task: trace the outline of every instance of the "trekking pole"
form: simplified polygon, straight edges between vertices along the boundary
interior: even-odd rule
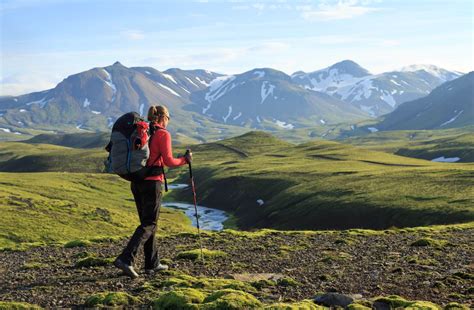
[[[192,189],[193,195],[193,199],[195,210],[196,224],[198,232],[199,243],[200,247],[201,259],[202,264],[204,264],[204,260],[202,243],[200,231],[199,219],[197,207],[197,202],[196,193],[193,175],[191,162],[188,162],[190,178]],[[190,152],[189,148],[186,152],[188,155]]]

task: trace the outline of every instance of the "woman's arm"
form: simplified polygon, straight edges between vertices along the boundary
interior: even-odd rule
[[[176,158],[173,157],[172,150],[171,136],[169,132],[164,130],[163,131],[163,135],[162,139],[159,139],[160,143],[160,148],[163,161],[164,165],[168,167],[176,167],[181,166],[187,164],[187,163],[184,157]]]

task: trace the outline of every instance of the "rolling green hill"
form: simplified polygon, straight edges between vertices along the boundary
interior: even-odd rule
[[[0,173],[0,209],[2,213],[0,220],[0,248],[18,248],[42,244],[61,243],[78,239],[99,241],[103,238],[116,238],[131,235],[136,226],[138,221],[132,196],[127,182],[114,175],[104,174],[78,173]],[[169,209],[164,209],[160,218],[160,232],[175,232],[192,231],[189,220],[182,213]]]
[[[104,161],[107,154],[102,148],[98,149],[82,149],[72,148],[47,144],[32,144],[20,142],[2,142],[0,145],[0,171],[11,172],[100,172],[104,170]]]
[[[404,156],[431,160],[442,156],[447,157],[460,157],[459,162],[474,162],[474,126],[465,126],[467,127],[439,130],[410,130],[396,131],[376,132],[361,136],[357,136],[343,139],[338,141],[345,143],[370,149],[371,150],[382,151]]]
[[[322,141],[293,145],[261,132],[253,132],[239,137],[215,143],[199,145],[194,148],[196,177],[199,195],[202,204],[230,211],[236,215],[238,226],[245,229],[267,227],[282,229],[335,229],[359,227],[380,229],[395,226],[399,227],[464,222],[474,219],[472,180],[474,169],[473,164],[456,164],[436,163],[378,152],[334,142]]]

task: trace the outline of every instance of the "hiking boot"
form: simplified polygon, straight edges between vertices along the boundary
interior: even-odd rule
[[[114,262],[114,266],[120,269],[128,276],[133,279],[135,279],[139,277],[138,273],[134,270],[133,266],[129,265],[124,262],[119,258],[117,258]]]
[[[149,275],[153,275],[158,272],[170,269],[168,265],[160,264],[158,264],[155,268],[151,269],[145,269],[145,274]]]

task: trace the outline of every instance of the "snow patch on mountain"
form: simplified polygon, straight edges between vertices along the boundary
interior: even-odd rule
[[[140,115],[142,115],[143,117],[144,113],[144,106],[145,106],[143,102],[141,105],[140,103],[139,110]]]
[[[242,113],[240,111],[237,116],[233,117],[233,120],[236,120],[241,117]]]
[[[165,73],[162,73],[165,78],[166,78],[172,82],[176,84],[178,84],[174,78],[172,78],[174,77],[170,75]]]
[[[395,81],[396,80],[391,79],[389,80],[394,84],[398,86],[403,86]]]
[[[229,91],[235,87],[235,83],[230,84],[235,78],[236,77],[231,75],[229,76],[222,76],[215,79],[209,84],[208,91],[205,96],[205,100],[209,102],[209,104],[217,100],[224,95]],[[210,109],[210,104],[209,106],[207,109]]]
[[[106,80],[102,80],[112,89],[113,94],[112,101],[116,100],[115,99],[115,95],[117,91],[117,89],[116,85],[112,82],[112,78],[110,73],[106,70],[102,68],[102,72],[105,74],[106,78]]]
[[[455,71],[451,72],[441,68],[434,65],[424,64],[416,64],[407,66],[401,68],[400,71],[405,72],[411,72],[424,71],[438,78],[443,82],[445,82],[462,75],[462,73],[460,72]]]
[[[92,110],[91,112],[94,114],[98,115],[102,113],[100,111],[96,111]]]
[[[449,120],[440,125],[440,127],[444,126],[455,121],[463,112],[463,110],[462,110],[459,112],[453,117]],[[455,112],[457,112],[456,110]]]
[[[368,127],[367,129],[372,133],[380,131],[376,128],[374,127],[373,127]]]
[[[183,87],[179,87],[187,93],[190,94],[190,91],[189,91]]]
[[[159,86],[165,89],[174,95],[178,97],[181,97],[181,95],[180,95],[172,89],[160,83],[157,83]]]
[[[228,114],[224,117],[223,118],[223,119],[226,124],[227,120],[231,114],[232,112],[232,106],[229,106],[228,109]]]
[[[388,104],[393,108],[395,107],[396,103],[396,102],[392,95],[387,93],[384,90],[379,98],[384,101]]]
[[[148,71],[145,71],[146,74],[150,75],[152,74]]]
[[[294,129],[294,125],[289,123],[287,123],[283,121],[276,120],[275,123],[280,127],[284,129]]]
[[[51,99],[46,100],[46,97],[43,98],[39,100],[26,103],[27,106],[29,106],[33,104],[37,104],[41,107],[39,108],[44,108],[45,106]]]
[[[88,99],[89,98],[85,98],[84,103],[83,101],[83,106],[84,108],[88,107],[91,103]]]
[[[265,72],[263,71],[254,71],[253,73],[254,75],[258,75],[257,79],[258,78],[263,78],[265,76]]]
[[[196,76],[195,79],[205,86],[207,86],[205,87],[209,86],[209,82],[208,84],[205,80],[203,80]]]
[[[265,81],[262,83],[261,90],[261,104],[263,104],[263,103],[270,94],[273,95],[273,92],[276,86],[269,83],[271,82]]]
[[[190,83],[197,87],[200,87],[192,81],[192,80],[187,77],[185,77]]]

